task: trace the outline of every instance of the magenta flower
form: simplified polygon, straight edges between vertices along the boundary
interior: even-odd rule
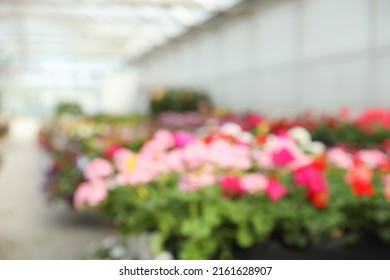
[[[88,163],[84,170],[84,177],[89,180],[94,180],[101,179],[110,175],[113,174],[113,167],[110,162],[106,160],[101,158],[97,158]]]
[[[279,200],[287,194],[287,190],[285,186],[278,182],[276,179],[272,178],[270,179],[269,180],[266,189],[266,193],[267,193],[271,200],[275,202]]]
[[[317,193],[321,191],[327,190],[327,183],[325,177],[316,169],[314,167],[308,166],[295,171],[294,175],[294,179],[295,181],[298,185],[302,185],[307,187],[310,193]]]
[[[116,144],[113,144],[111,145],[105,149],[104,154],[107,158],[113,158],[114,154],[123,148],[121,146]]]
[[[241,186],[246,192],[250,193],[254,193],[258,192],[263,191],[266,189],[268,181],[266,177],[260,174],[247,174],[241,178]]]
[[[245,193],[245,191],[242,187],[241,185],[240,178],[233,175],[224,175],[220,180],[220,185],[222,189],[224,197],[225,196],[232,196],[241,195]]]
[[[173,132],[172,134],[174,141],[174,145],[176,148],[180,148],[184,147],[198,138],[192,133],[183,131],[176,131],[178,132]]]
[[[80,208],[84,206],[96,207],[107,197],[108,191],[107,187],[104,181],[98,180],[93,181],[85,182],[79,185],[75,192],[74,197],[74,204],[76,208]]]
[[[280,166],[286,166],[294,162],[295,158],[291,152],[286,148],[284,147],[272,153],[272,159],[275,165]]]

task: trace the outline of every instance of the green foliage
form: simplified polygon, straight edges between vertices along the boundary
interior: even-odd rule
[[[325,123],[321,123],[312,129],[310,131],[314,140],[322,142],[329,147],[337,145],[345,145],[351,148],[376,148],[382,145],[385,140],[390,139],[390,131],[382,128],[378,128],[374,130],[370,131],[363,130],[363,129],[352,123],[342,122],[335,126],[331,126],[324,122]]]
[[[293,185],[291,175],[286,175],[282,179],[289,189],[289,194],[278,202],[271,202],[265,194],[245,195],[238,197],[224,197],[218,186],[207,187],[195,193],[180,192],[177,188],[177,175],[169,175],[162,181],[136,188],[122,187],[112,190],[103,211],[114,221],[118,229],[123,235],[146,232],[156,232],[153,245],[156,254],[166,249],[172,252],[180,259],[230,259],[235,257],[234,248],[247,248],[274,238],[286,245],[301,248],[330,240],[338,240],[343,243],[350,243],[357,240],[362,233],[370,232],[386,240],[390,240],[390,204],[383,196],[379,186],[374,197],[356,197],[344,181],[345,171],[329,168],[327,178],[329,183],[330,201],[326,208],[317,208],[308,201],[304,187]]]
[[[211,105],[211,101],[208,95],[204,92],[193,89],[183,88],[170,88],[160,92],[155,92],[151,94],[150,107],[150,112],[154,115],[169,111],[176,112],[184,112],[201,111],[203,107],[208,107]]]
[[[82,116],[84,115],[82,110],[79,104],[71,102],[62,102],[64,103],[59,103],[56,108],[55,116],[57,117],[68,116]]]

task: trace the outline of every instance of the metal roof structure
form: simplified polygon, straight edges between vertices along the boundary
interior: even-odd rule
[[[0,0],[0,60],[20,61],[58,58],[63,59],[74,59],[97,58],[122,59],[130,60],[138,57],[168,42],[174,38],[187,32],[191,27],[196,26],[239,3],[242,0]]]

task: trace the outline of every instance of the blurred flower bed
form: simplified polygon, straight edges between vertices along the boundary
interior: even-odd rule
[[[386,240],[390,239],[390,164],[389,155],[378,150],[362,150],[352,153],[338,147],[327,149],[319,143],[311,141],[310,134],[303,128],[297,127],[275,134],[269,133],[262,135],[261,142],[256,137],[248,138],[238,125],[226,124],[212,134],[200,137],[188,133],[160,130],[136,152],[124,148],[119,150],[109,158],[96,158],[87,164],[83,171],[85,182],[79,185],[75,193],[74,202],[77,208],[98,207],[113,221],[118,231],[124,234],[131,234],[147,232],[155,233],[153,243],[155,254],[168,250],[180,259],[234,258],[232,248],[246,248],[271,239],[277,239],[289,246],[303,247],[330,239],[337,239],[353,243],[363,232],[368,232]]]
[[[301,248],[332,240],[351,245],[367,233],[386,241],[390,240],[390,179],[389,110],[373,109],[353,117],[344,110],[338,116],[314,116],[311,112],[295,118],[272,119],[256,114],[214,114],[207,117],[203,114],[168,112],[152,118],[126,117],[121,120],[108,116],[93,118],[61,119],[41,133],[40,142],[53,156],[53,164],[48,173],[46,189],[52,197],[65,197],[77,209],[88,207],[97,208],[113,223],[117,232],[125,236],[147,233],[151,252],[156,256],[170,252],[178,259],[236,258],[235,251],[274,240],[286,245]]]

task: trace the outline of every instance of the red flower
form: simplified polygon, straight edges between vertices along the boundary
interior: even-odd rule
[[[121,148],[121,146],[116,144],[113,144],[111,145],[105,149],[104,154],[105,157],[108,158],[112,158],[116,152],[120,150]]]
[[[232,136],[222,132],[216,132],[204,138],[204,142],[207,144],[209,144],[214,141],[220,139],[224,140],[228,140],[234,142],[237,140]]]
[[[321,208],[325,208],[327,205],[329,201],[329,192],[326,190],[321,190],[323,191],[309,193],[309,199],[316,207]]]
[[[353,193],[357,196],[370,196],[374,195],[374,188],[372,184],[371,183],[363,182],[356,182],[351,184]]]
[[[261,115],[253,113],[249,113],[244,116],[243,126],[242,124],[242,126],[244,130],[250,130],[254,128],[258,125],[263,121],[263,117]]]
[[[224,175],[220,180],[220,185],[223,191],[223,195],[226,196],[238,196],[244,194],[245,192],[241,185],[240,178],[233,175]]]
[[[372,171],[367,167],[363,164],[358,162],[355,162],[354,166],[350,169],[346,175],[345,179],[347,183],[351,185],[353,193],[357,196],[372,196],[374,193],[374,188],[371,182],[372,180]]]
[[[324,154],[315,158],[313,161],[310,165],[312,167],[319,171],[324,171],[326,169],[327,165],[326,158]]]
[[[256,136],[256,142],[260,145],[264,145],[266,141],[268,136],[266,135],[260,135]]]

